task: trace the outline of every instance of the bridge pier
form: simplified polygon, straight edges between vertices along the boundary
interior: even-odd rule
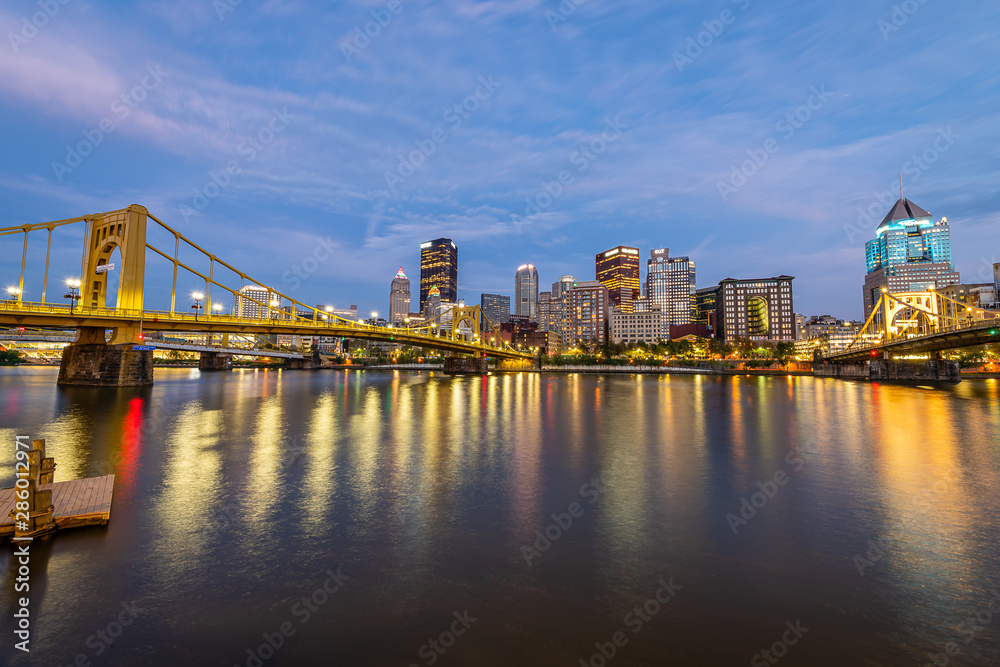
[[[873,381],[925,381],[959,383],[961,379],[959,363],[953,360],[934,359],[928,360],[907,360],[875,359],[870,361],[846,363],[813,363],[814,376],[823,377],[866,379]]]
[[[232,354],[215,352],[201,352],[199,360],[199,370],[203,372],[218,371],[231,371],[233,367],[233,361]]]
[[[127,386],[148,386],[153,384],[153,352],[146,350],[134,350],[132,344],[107,344],[104,340],[104,329],[88,328],[79,329],[77,341],[66,347],[63,351],[57,383],[61,385],[106,386],[122,387]]]
[[[487,359],[481,356],[473,357],[465,357],[449,356],[444,359],[444,373],[449,375],[462,374],[478,374],[483,375],[488,372],[487,365]]]
[[[283,364],[284,370],[308,370],[316,368],[318,366],[313,359],[295,358],[285,358]]]

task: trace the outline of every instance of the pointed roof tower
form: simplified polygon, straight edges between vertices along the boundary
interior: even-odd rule
[[[906,198],[900,198],[889,211],[879,226],[880,229],[898,222],[912,220],[916,221],[929,222],[932,218],[932,214],[918,206]]]
[[[402,267],[400,266],[398,271],[396,275],[395,274],[394,279],[408,279]]]

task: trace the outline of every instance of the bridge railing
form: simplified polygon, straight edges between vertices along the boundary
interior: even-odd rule
[[[388,336],[407,336],[409,340],[445,342],[479,350],[487,353],[500,351],[508,353],[517,353],[509,345],[495,348],[482,339],[472,341],[460,340],[451,340],[439,334],[429,334],[416,329],[381,326],[360,322],[331,319],[297,317],[293,320],[280,317],[262,318],[238,317],[229,314],[213,313],[195,313],[85,306],[71,306],[66,304],[5,300],[0,302],[0,312],[30,313],[102,319],[125,319],[143,322],[161,321],[174,323],[181,322],[198,323],[254,325],[278,329],[284,328],[293,329],[306,326],[312,329],[327,328],[341,332],[345,330],[369,333],[378,333]],[[332,331],[330,335],[341,335]]]

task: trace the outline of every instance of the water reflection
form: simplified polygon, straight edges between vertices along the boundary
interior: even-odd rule
[[[352,573],[351,592],[323,609],[274,664],[306,664],[328,658],[331,647],[352,664],[411,664],[420,645],[457,609],[475,608],[483,620],[446,658],[456,664],[575,664],[621,625],[622,613],[652,593],[651,582],[673,575],[685,588],[651,631],[631,639],[621,663],[660,664],[665,654],[684,664],[746,663],[787,619],[806,618],[817,628],[788,664],[915,664],[949,640],[956,624],[979,608],[1000,567],[995,547],[1000,524],[1000,388],[993,380],[930,389],[799,377],[515,374],[454,378],[428,373],[338,371],[309,373],[247,371],[210,375],[157,369],[157,385],[144,391],[59,390],[44,376],[0,376],[0,409],[6,420],[0,438],[26,431],[47,438],[59,465],[57,479],[84,476],[107,464],[120,478],[109,528],[58,535],[41,575],[39,627],[59,630],[39,643],[39,661],[58,665],[93,632],[94,618],[108,615],[122,599],[156,599],[157,622],[136,626],[131,640],[142,646],[186,648],[157,651],[146,661],[155,666],[196,654],[203,664],[238,664],[247,645],[288,618],[289,606],[326,567],[341,565]],[[788,478],[735,534],[726,518],[779,472]],[[576,501],[584,510],[529,565],[522,553]],[[997,664],[1000,622],[963,650],[969,664]],[[0,463],[9,482],[13,453],[3,450]],[[608,481],[596,495],[581,490],[601,476]],[[860,554],[872,562],[860,575],[855,558]],[[8,580],[4,609],[14,593]]]

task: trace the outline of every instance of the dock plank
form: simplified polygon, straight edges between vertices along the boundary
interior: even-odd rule
[[[87,479],[81,489],[79,502],[76,514],[90,514],[91,500],[93,496],[94,479]]]
[[[52,489],[55,522],[58,528],[104,524],[109,520],[113,497],[115,474],[105,476],[58,482],[39,486],[41,490]],[[2,488],[0,492],[0,536],[8,536],[13,534],[13,521],[9,514],[14,508],[15,497],[13,488]]]

